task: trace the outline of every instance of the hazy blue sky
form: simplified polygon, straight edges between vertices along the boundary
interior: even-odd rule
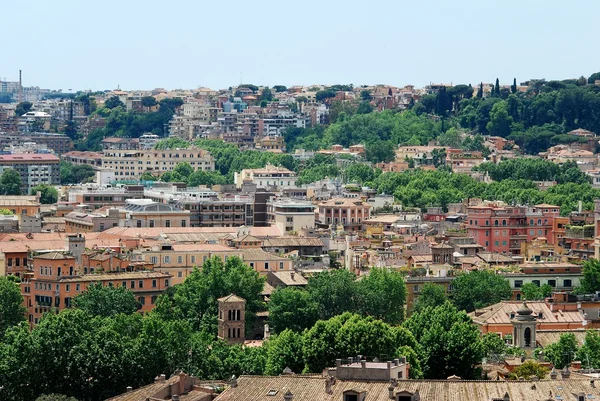
[[[23,70],[25,86],[34,85],[55,89],[122,89],[191,88],[201,85],[217,89],[240,83],[240,72],[245,83],[272,85],[355,83],[355,85],[385,83],[396,85],[412,84],[422,86],[432,82],[475,83],[480,81],[491,82],[498,76],[503,84],[533,78],[560,79],[590,74],[600,70],[600,53],[596,45],[600,33],[596,1],[528,0],[502,0],[330,1],[326,0],[274,1],[203,0],[171,1],[106,0],[95,2],[80,0],[32,0],[24,1],[4,1],[1,8],[4,39],[1,46],[0,78],[17,80],[19,68]]]

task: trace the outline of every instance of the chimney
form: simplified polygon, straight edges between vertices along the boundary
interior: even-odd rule
[[[399,366],[400,362],[401,361],[397,358],[393,360],[394,366]]]
[[[550,376],[552,380],[555,380],[557,378],[558,374],[558,373],[554,367],[550,373]]]
[[[333,377],[329,376],[325,379],[325,390],[326,394],[332,394],[332,378]]]
[[[134,389],[130,386],[127,386],[126,391],[127,393],[128,391],[128,393],[132,391]]]
[[[295,273],[293,270],[291,273],[290,271],[291,280],[294,281],[295,281]]]
[[[339,368],[342,364],[342,359],[336,359],[336,367],[338,367]]]
[[[292,401],[293,399],[293,395],[290,391],[289,388],[286,393],[284,395],[284,401]]]
[[[161,374],[160,376],[160,380],[161,382],[165,382],[166,380],[166,376],[165,374]]]
[[[397,381],[395,379],[391,379],[388,387],[389,395],[389,399],[391,399],[391,400],[395,399],[394,394],[394,390],[397,385]]]
[[[178,375],[179,377],[179,394],[182,395],[186,393],[186,379],[187,375],[182,371],[180,371]]]
[[[362,370],[363,369],[366,369],[366,360],[364,359],[360,361],[361,365]]]
[[[564,379],[568,379],[570,377],[571,373],[568,367],[569,366],[565,366],[563,370],[561,372],[561,377]]]

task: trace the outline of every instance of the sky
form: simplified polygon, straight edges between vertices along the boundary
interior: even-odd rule
[[[563,79],[589,75],[600,70],[600,53],[595,45],[600,34],[595,0],[494,0],[388,0],[318,0],[284,1],[196,0],[105,0],[98,2],[78,0],[5,1],[1,8],[4,37],[0,59],[0,79],[18,80],[18,69],[23,70],[23,85],[68,91],[113,89],[194,88],[201,86],[220,89],[239,84],[274,85],[346,84],[363,85],[379,84],[424,86],[430,83],[464,83],[493,82],[499,77],[501,84],[511,84],[514,77],[520,82],[533,78]]]

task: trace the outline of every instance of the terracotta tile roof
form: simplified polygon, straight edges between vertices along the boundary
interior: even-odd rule
[[[241,249],[242,258],[245,262],[248,261],[289,261],[289,259],[278,256],[265,251],[259,248],[253,248],[249,249]]]
[[[268,273],[279,279],[284,285],[289,286],[307,286],[308,282],[302,275],[296,272],[288,271],[278,271],[276,272],[272,272]]]
[[[514,381],[505,381],[417,380],[400,380],[393,393],[407,391],[411,393],[418,392],[422,401],[490,401],[496,399],[502,400],[507,392],[511,401],[524,401],[547,400],[551,391],[555,399],[576,400],[573,394],[595,394],[598,398],[598,389],[591,387],[589,379],[573,379],[568,380]],[[367,392],[366,401],[389,401],[388,382],[369,382],[337,380],[332,387],[332,394],[325,393],[325,380],[320,377],[310,376],[285,375],[276,377],[258,376],[241,376],[237,381],[238,385],[234,388],[228,388],[216,398],[216,401],[283,401],[283,395],[288,391],[292,392],[294,401],[320,401],[343,400],[344,391],[360,389]],[[276,392],[275,396],[266,395],[270,391]]]
[[[219,302],[246,302],[246,300],[234,294],[231,294],[229,295],[218,299]]]
[[[536,330],[536,340],[539,345],[543,347],[555,343],[559,341],[561,335],[566,333],[570,333],[574,334],[577,341],[580,346],[583,345],[585,339],[586,333],[586,329],[581,329],[579,330]]]
[[[95,274],[91,274],[73,277],[65,277],[60,279],[61,282],[95,282],[99,281],[122,280],[133,280],[147,278],[169,278],[173,276],[167,273],[144,271],[141,272],[127,272],[115,273]]]
[[[324,245],[321,239],[312,237],[283,236],[279,237],[269,238],[263,240],[263,248],[274,247],[300,247],[304,246],[319,247],[323,247]]]
[[[511,324],[510,314],[516,315],[517,310],[523,305],[523,301],[504,301],[470,313],[474,322],[478,324]],[[527,306],[533,310],[535,316],[539,316],[540,312],[543,318],[538,320],[539,323],[568,323],[579,324],[583,328],[582,324],[585,320],[584,316],[579,311],[554,311],[543,301],[527,302]]]

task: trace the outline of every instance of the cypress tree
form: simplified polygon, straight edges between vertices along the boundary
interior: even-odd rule
[[[480,99],[483,97],[483,84],[481,81],[476,97]]]
[[[495,96],[500,96],[500,93],[499,80],[500,79],[496,78],[495,86],[494,88]]]
[[[511,91],[513,94],[517,92],[517,87],[516,78],[514,78],[513,81],[513,83],[511,87]]]

